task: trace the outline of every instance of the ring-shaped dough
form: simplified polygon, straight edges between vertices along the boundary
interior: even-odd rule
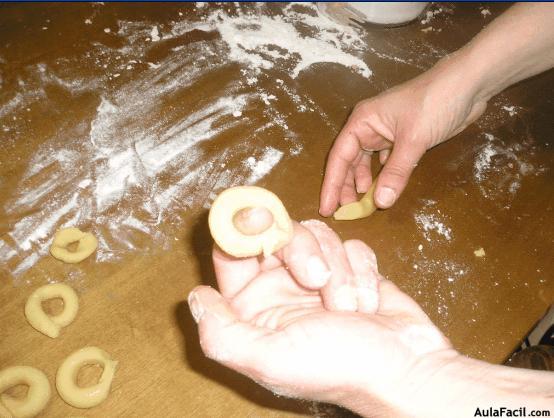
[[[209,225],[212,236],[218,245],[227,253],[236,257],[246,257],[258,255],[262,253],[266,256],[270,255],[284,246],[291,240],[293,232],[293,226],[285,207],[275,194],[263,188],[254,186],[238,186],[223,191],[214,201],[209,214]],[[234,224],[234,217],[241,209],[262,207],[270,211],[273,217],[273,223],[268,229],[257,235],[247,235],[240,232]]]
[[[79,306],[78,297],[76,293],[70,286],[60,283],[44,285],[36,290],[29,296],[25,306],[25,315],[30,325],[38,331],[54,339],[59,336],[61,328],[70,324],[75,318],[77,314]],[[45,313],[42,306],[42,302],[54,298],[62,298],[64,305],[63,310],[59,315],[50,316]]]
[[[77,408],[91,408],[103,402],[108,396],[118,362],[111,359],[108,353],[96,347],[90,346],[75,351],[66,358],[58,369],[56,377],[56,387],[59,394],[65,402]],[[77,376],[81,366],[99,364],[104,368],[97,384],[87,387],[79,387],[76,382]]]
[[[36,416],[45,408],[51,396],[51,390],[49,382],[46,376],[41,370],[28,366],[11,366],[0,371],[0,417],[14,417],[19,418]],[[26,397],[22,399],[16,399],[2,392],[10,388],[20,384],[27,385],[28,389]]]
[[[92,254],[96,250],[98,243],[97,239],[90,233],[81,231],[77,228],[72,227],[64,229],[58,230],[55,235],[50,248],[50,254],[57,259],[67,263],[77,263],[83,260]],[[67,246],[74,242],[79,242],[76,251],[69,251]]]

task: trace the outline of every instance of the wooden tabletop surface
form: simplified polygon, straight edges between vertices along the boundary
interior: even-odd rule
[[[401,28],[352,31],[319,16],[315,6],[275,4],[1,4],[0,14],[0,368],[24,363],[42,369],[53,385],[56,368],[70,352],[90,344],[107,350],[120,363],[109,398],[98,407],[84,411],[67,406],[55,392],[43,416],[259,417],[319,415],[344,416],[346,411],[276,397],[247,379],[202,357],[195,326],[186,303],[186,295],[197,283],[215,284],[209,255],[212,243],[207,226],[207,209],[217,192],[236,184],[258,184],[278,193],[294,219],[318,218],[318,200],[326,154],[355,103],[421,73],[442,56],[460,47],[507,6],[499,4],[438,4],[416,22]],[[413,296],[461,353],[492,362],[503,362],[554,300],[553,147],[554,75],[551,71],[516,85],[492,100],[485,116],[457,137],[425,154],[400,201],[390,210],[376,212],[371,218],[350,222],[325,221],[345,239],[361,238],[375,250],[382,274]],[[22,313],[26,298],[39,285],[61,281],[74,287],[81,298],[77,319],[53,340],[29,327]],[[54,230],[70,224],[95,233],[101,243],[95,255],[77,265],[62,264],[47,254]],[[88,371],[79,380],[93,379],[94,371]],[[473,254],[483,247],[484,258]]]

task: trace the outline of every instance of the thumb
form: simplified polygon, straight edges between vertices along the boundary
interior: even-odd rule
[[[426,150],[425,145],[412,141],[399,141],[394,144],[392,151],[378,177],[377,182],[374,200],[378,207],[384,209],[391,207],[396,201],[406,186],[411,173]]]
[[[188,299],[189,307],[194,318],[198,324],[201,348],[206,356],[225,365],[245,374],[253,365],[257,364],[260,353],[264,351],[259,340],[272,331],[256,327],[241,321],[231,307],[228,301],[215,290],[208,286],[197,286],[189,295]]]

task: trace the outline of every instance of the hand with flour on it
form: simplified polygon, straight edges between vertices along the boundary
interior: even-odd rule
[[[491,23],[468,44],[454,53],[441,59],[434,67],[416,78],[357,104],[344,127],[339,134],[329,154],[320,199],[320,213],[324,216],[331,216],[337,207],[357,200],[357,193],[366,193],[372,182],[370,167],[370,152],[379,152],[380,161],[384,166],[378,179],[374,195],[375,204],[381,208],[389,208],[395,203],[406,186],[412,172],[420,159],[427,150],[449,139],[462,131],[485,111],[488,100],[510,85],[546,70],[554,66],[554,3],[521,3],[515,5]]]
[[[324,224],[315,220],[295,225],[293,240],[273,257],[234,258],[215,248],[212,255],[220,292],[208,286],[198,286],[189,294],[189,307],[198,326],[201,346],[208,357],[249,377],[278,395],[339,404],[363,416],[459,417],[474,416],[476,408],[503,407],[548,410],[554,398],[554,379],[551,373],[516,369],[493,365],[465,357],[457,352],[416,303],[393,284],[377,275],[374,253],[361,241],[354,240],[341,242],[337,235]],[[334,275],[354,277],[357,284],[367,288],[369,293],[359,292],[357,311],[334,310],[325,307],[322,283],[315,285],[307,275],[307,259],[315,255],[322,256]],[[264,223],[252,210],[242,221],[254,227]]]
[[[353,240],[342,242],[332,230],[320,221],[309,221],[295,225],[295,234],[290,244],[274,256],[264,259],[255,257],[239,259],[227,255],[216,247],[213,252],[213,260],[220,292],[206,286],[199,286],[189,295],[189,305],[199,328],[201,346],[207,356],[250,377],[273,392],[283,395],[336,403],[354,409],[358,401],[372,410],[386,410],[387,405],[415,395],[416,384],[405,385],[410,379],[423,378],[433,369],[422,368],[419,363],[432,363],[432,353],[443,352],[456,356],[449,343],[414,301],[377,273],[374,252],[361,241]],[[325,307],[321,290],[307,287],[295,278],[314,251],[321,255],[334,274],[354,276],[356,282],[364,284],[368,293],[359,297],[358,312],[329,310]],[[368,391],[376,396],[375,402],[367,403],[365,397]],[[379,306],[375,293],[378,288],[380,296]]]

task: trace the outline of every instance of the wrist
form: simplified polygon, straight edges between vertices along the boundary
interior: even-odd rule
[[[366,381],[359,381],[343,394],[338,404],[355,412],[364,417],[379,417],[383,416],[408,417],[423,417],[428,418],[443,417],[445,412],[450,409],[449,402],[436,396],[443,383],[443,375],[450,375],[450,371],[462,356],[453,349],[446,349],[438,352],[430,353],[419,357],[405,373],[401,379],[392,380],[384,376],[376,376],[368,373]],[[376,389],[375,380],[380,381]],[[445,386],[452,386],[452,381]]]
[[[368,384],[360,384],[345,392],[338,403],[362,416],[403,416],[431,418],[448,416],[457,417],[474,416],[478,407],[482,412],[492,408],[496,409],[505,408],[516,410],[525,407],[527,411],[534,410],[547,410],[553,413],[552,402],[554,395],[554,380],[550,372],[540,372],[490,364],[485,362],[465,357],[451,348],[422,356],[410,368],[402,380],[385,385],[377,392],[369,381],[375,381],[376,376],[368,376]]]
[[[497,92],[497,87],[487,79],[491,71],[483,66],[479,59],[475,57],[476,54],[471,43],[464,47],[440,59],[433,67],[448,75],[444,78],[449,85],[443,87],[452,92],[452,97],[456,97],[460,96],[465,97],[474,104],[481,102],[487,103]]]
[[[447,411],[449,416],[456,417],[474,416],[478,408],[482,411],[492,408],[499,409],[503,407],[514,410],[524,407],[528,410],[547,410],[553,413],[552,398],[554,394],[554,379],[550,372],[541,372],[491,364],[464,356],[452,350],[435,354],[432,358],[422,362],[418,367],[428,370],[418,370],[413,391],[404,392],[403,398],[395,402],[395,407],[405,415],[430,418],[444,416]]]

